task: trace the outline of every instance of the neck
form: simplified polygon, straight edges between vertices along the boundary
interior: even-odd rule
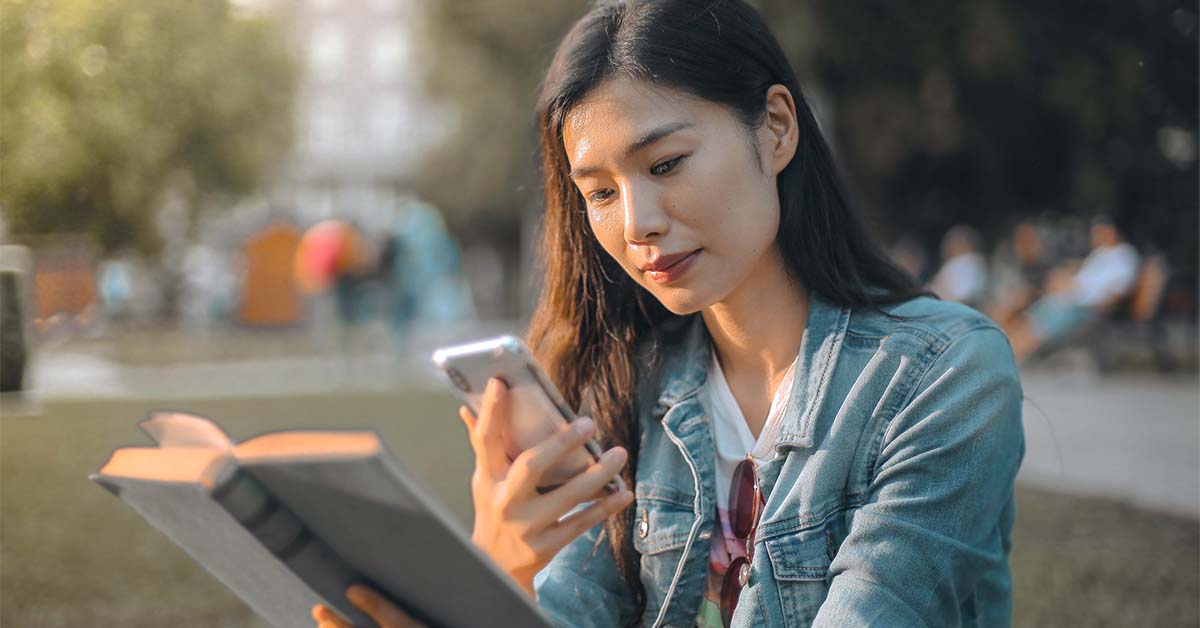
[[[809,302],[807,290],[788,275],[777,247],[773,247],[741,284],[723,300],[703,310],[702,316],[714,343],[718,359],[727,378],[751,379],[767,383],[772,391],[797,355],[806,323]]]

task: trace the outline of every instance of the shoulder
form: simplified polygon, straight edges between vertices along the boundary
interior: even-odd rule
[[[846,335],[884,339],[898,334],[921,339],[932,349],[945,347],[975,332],[990,331],[1003,335],[998,326],[985,315],[968,306],[931,297],[922,296],[885,306],[878,311],[865,308],[854,308],[847,326]]]
[[[878,398],[867,395],[875,407],[891,409],[882,441],[893,442],[903,434],[923,452],[928,443],[963,434],[989,434],[1000,450],[1019,457],[1022,439],[1021,409],[1023,398],[1020,376],[1007,336],[991,319],[969,307],[928,297],[920,297],[883,308],[883,312],[853,311],[847,333],[875,334],[879,339],[873,344],[848,342],[842,350],[846,368],[855,371],[846,378],[862,391],[878,391]]]
[[[1136,248],[1131,243],[1123,242],[1118,245],[1116,250],[1118,255],[1119,255],[1127,261],[1131,263],[1137,263],[1140,256]]]
[[[1007,336],[990,318],[965,305],[922,296],[884,307],[879,311],[855,307],[848,323],[846,335],[849,340],[868,338],[876,339],[879,350],[901,355],[919,365],[925,374],[959,368],[969,368],[979,375],[1015,380],[1019,379],[1016,365]]]

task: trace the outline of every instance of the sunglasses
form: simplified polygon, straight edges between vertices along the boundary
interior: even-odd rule
[[[742,589],[748,582],[753,555],[754,537],[765,500],[757,480],[757,465],[750,455],[735,468],[730,489],[728,510],[732,532],[738,540],[745,540],[745,556],[736,557],[729,565],[723,581],[720,599],[720,609],[724,626],[729,626]]]

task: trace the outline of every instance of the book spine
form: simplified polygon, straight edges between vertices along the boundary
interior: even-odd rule
[[[212,497],[267,549],[285,564],[337,610],[358,625],[373,626],[373,622],[347,601],[344,594],[349,585],[365,581],[318,537],[291,511],[268,491],[264,485],[244,470],[239,470],[212,493]]]
[[[238,471],[213,492],[213,498],[275,555],[284,560],[293,552],[301,548],[311,537],[299,519],[270,494],[264,486],[244,471]]]

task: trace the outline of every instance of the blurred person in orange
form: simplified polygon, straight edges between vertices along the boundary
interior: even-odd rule
[[[368,260],[369,244],[353,226],[341,220],[325,220],[314,225],[305,232],[296,248],[293,269],[297,286],[308,295],[317,294],[326,290],[342,276],[365,273],[369,269]]]

